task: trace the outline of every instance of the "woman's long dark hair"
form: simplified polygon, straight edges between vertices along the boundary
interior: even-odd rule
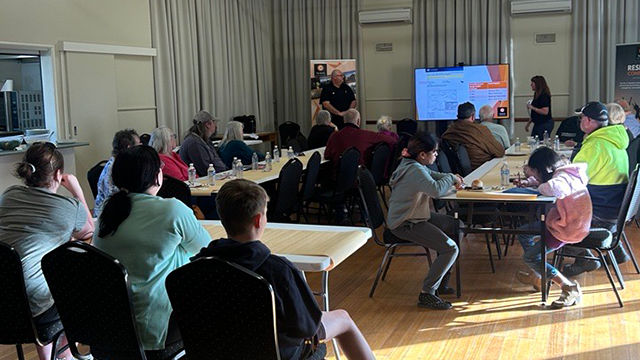
[[[544,77],[539,75],[537,75],[533,77],[532,76],[531,80],[535,85],[536,89],[534,94],[534,98],[538,98],[541,94],[545,94],[545,93],[549,96],[551,96],[550,90]]]
[[[437,145],[436,139],[432,135],[427,132],[416,132],[410,139],[407,146],[407,151],[410,156],[408,158],[415,160],[420,153],[421,152],[425,152],[427,153],[436,149]]]
[[[529,167],[536,170],[541,177],[541,183],[545,183],[551,179],[556,169],[565,164],[565,162],[560,155],[553,150],[547,147],[542,147],[535,150],[531,155],[528,162]]]
[[[116,158],[112,166],[112,180],[114,185],[118,187],[120,191],[114,194],[108,199],[100,216],[100,223],[98,236],[103,237],[114,234],[117,230],[120,224],[127,219],[131,211],[132,203],[128,193],[143,193],[151,187],[158,184],[158,174],[161,168],[161,162],[155,149],[149,146],[141,145],[129,148],[119,153]]]

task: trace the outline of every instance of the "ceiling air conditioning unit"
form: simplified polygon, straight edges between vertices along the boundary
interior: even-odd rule
[[[397,22],[412,23],[412,17],[411,8],[396,8],[394,9],[364,10],[359,12],[359,21],[361,25],[368,24],[388,23]]]
[[[516,16],[554,13],[561,14],[570,14],[572,11],[572,0],[511,0],[511,15]]]

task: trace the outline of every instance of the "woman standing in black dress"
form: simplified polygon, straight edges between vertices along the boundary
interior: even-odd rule
[[[551,96],[549,88],[544,77],[536,74],[531,80],[531,88],[534,92],[534,97],[531,103],[527,104],[527,108],[530,110],[531,118],[526,125],[525,130],[528,131],[532,122],[534,125],[530,135],[535,137],[537,134],[540,140],[542,140],[546,130],[550,137],[554,126],[551,109]]]

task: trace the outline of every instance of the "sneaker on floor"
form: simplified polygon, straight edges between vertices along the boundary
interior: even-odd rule
[[[542,291],[541,290],[541,278],[534,272],[530,272],[518,271],[516,274],[516,278],[523,284],[527,285],[531,285],[536,292]]]
[[[582,296],[582,292],[580,287],[578,283],[574,281],[574,285],[568,286],[562,288],[562,292],[560,296],[557,300],[553,301],[550,307],[553,309],[558,309],[575,305],[579,303]]]
[[[449,282],[451,277],[451,273],[449,270],[443,277],[439,286],[437,290],[437,294],[440,295],[448,295],[455,294],[456,290],[450,287],[449,286]]]
[[[452,308],[452,303],[445,301],[437,296],[432,294],[426,293],[420,293],[419,298],[418,307],[431,309],[436,310],[446,310]]]
[[[580,265],[575,264],[567,264],[562,268],[561,272],[565,277],[569,278],[573,278],[585,272],[590,272],[596,270],[601,266],[599,261],[587,261]]]

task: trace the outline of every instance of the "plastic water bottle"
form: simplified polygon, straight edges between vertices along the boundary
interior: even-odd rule
[[[545,130],[543,137],[543,142],[544,146],[550,147],[550,142],[549,144],[550,137],[548,131]]]
[[[266,152],[265,159],[265,172],[269,172],[272,171],[272,160],[271,156],[269,152]]]
[[[274,161],[277,163],[281,162],[280,161],[280,152],[278,148],[278,146],[275,146],[273,151]]]
[[[521,143],[519,137],[516,137],[515,143],[514,145],[516,154],[517,152],[518,154],[521,150]]]
[[[189,164],[188,173],[188,181],[190,185],[194,185],[196,182],[196,170],[193,163],[191,163]]]
[[[237,171],[238,170],[237,165],[237,157],[234,157],[232,163],[231,170],[231,174],[233,177],[237,177],[238,176]]]
[[[556,135],[554,141],[554,150],[559,151],[560,149],[560,142],[559,137],[560,136]]]
[[[243,163],[238,159],[236,163],[237,169],[237,175],[236,175],[238,179],[243,179]]]
[[[534,150],[538,148],[540,143],[539,136],[537,135],[535,135],[534,142],[534,148],[533,148]]]
[[[258,165],[259,161],[258,155],[255,151],[252,156],[252,169],[253,171],[257,171],[259,167]]]
[[[502,166],[500,171],[501,177],[501,185],[504,187],[508,187],[510,184],[509,180],[510,172],[509,166],[507,162],[505,161]]]
[[[294,152],[292,147],[290,146],[287,152],[287,156],[290,160],[291,159],[295,157],[295,152]]]
[[[215,173],[216,175],[215,166],[214,168],[213,164],[209,164],[208,170],[207,171],[208,181],[208,185],[211,186],[215,186],[216,182],[215,181]]]

